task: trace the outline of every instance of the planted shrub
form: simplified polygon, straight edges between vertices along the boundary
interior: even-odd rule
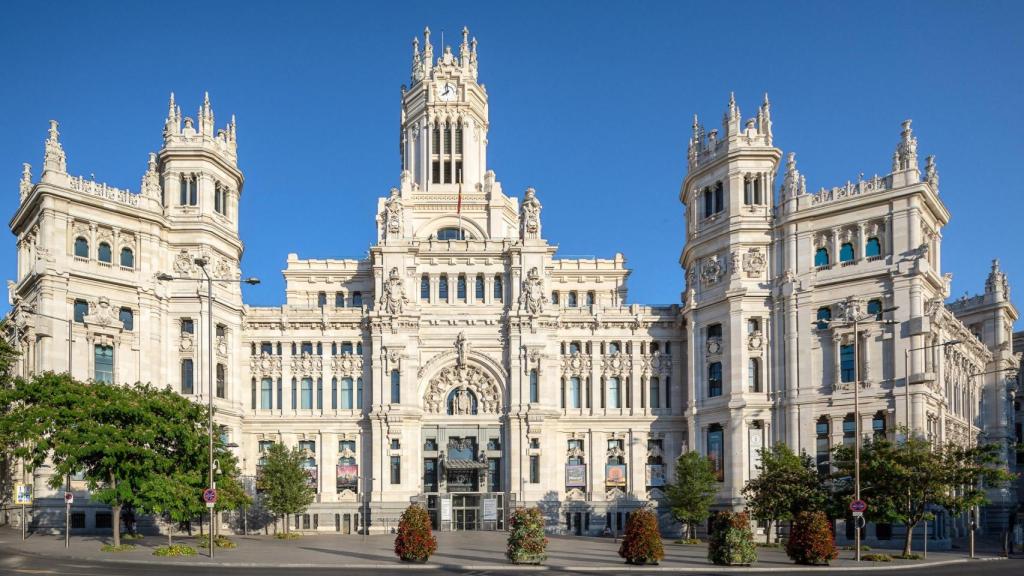
[[[217,548],[232,549],[236,548],[237,544],[232,540],[227,537],[222,535],[219,535],[215,537],[214,543]]]
[[[889,555],[884,553],[873,553],[871,554],[862,555],[861,559],[865,561],[886,562],[891,562],[893,558]]]
[[[122,544],[118,545],[106,544],[101,547],[101,551],[106,552],[126,552],[134,550],[137,547],[133,544]]]
[[[628,564],[658,564],[664,557],[663,545],[656,516],[652,511],[643,509],[632,512],[629,516],[618,554],[625,559]]]
[[[510,518],[509,535],[507,543],[506,557],[514,564],[539,564],[546,559],[546,546],[549,540],[545,537],[544,526],[544,519],[539,508],[534,507],[527,509],[518,509],[513,512]]]
[[[794,522],[786,548],[787,555],[798,564],[821,565],[827,565],[832,560],[838,557],[838,553],[831,527],[826,516],[823,512],[800,512]]]
[[[155,548],[152,555],[159,556],[191,556],[196,555],[196,550],[190,546],[183,544],[177,544],[175,545],[163,546]]]
[[[426,562],[432,554],[436,552],[437,542],[432,533],[430,518],[428,512],[421,506],[417,504],[412,504],[403,513],[400,519],[394,546],[394,550],[397,556],[403,560],[414,562]]]
[[[747,513],[718,512],[711,517],[711,532],[708,544],[708,560],[718,565],[749,565],[756,561],[757,556],[749,521]]]

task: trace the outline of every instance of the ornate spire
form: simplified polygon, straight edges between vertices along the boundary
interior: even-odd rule
[[[460,47],[460,65],[464,67],[468,66],[469,60],[469,34],[468,27],[464,26],[462,30],[462,41]]]
[[[806,193],[806,186],[804,178],[797,169],[796,164],[795,153],[791,152],[787,154],[786,163],[786,170],[782,190],[782,194],[783,198],[789,198],[799,196]]]
[[[767,92],[765,92],[763,102],[760,108],[758,116],[759,132],[767,137],[767,144],[771,146],[773,134],[772,130],[771,111],[769,98]]]
[[[429,27],[424,27],[424,40],[423,61],[425,73],[429,71],[433,64],[433,48],[429,38],[431,33]]]
[[[32,187],[31,165],[28,163],[23,163],[23,169],[19,185],[20,199],[23,202],[30,192]]]
[[[142,195],[159,201],[161,196],[160,179],[158,168],[157,155],[151,152],[149,155],[147,170],[142,178],[141,187],[141,191]]]
[[[174,92],[172,91],[170,94],[167,117],[165,121],[164,134],[165,138],[171,135],[180,133],[181,114],[180,107],[176,105]]]
[[[901,140],[896,149],[895,163],[898,170],[917,170],[917,139],[913,135],[911,125],[913,121],[909,119],[902,122]]]
[[[997,300],[1009,300],[1010,294],[1009,286],[1007,277],[1005,273],[1001,271],[1000,264],[998,259],[993,259],[990,273],[987,279],[985,288],[986,294],[993,294]]]
[[[45,147],[43,172],[51,171],[61,173],[66,173],[66,156],[59,139],[58,122],[50,119],[49,124],[48,137],[45,143]]]
[[[214,122],[214,116],[208,92],[204,92],[204,99],[202,104],[199,109],[198,115],[199,133],[208,136],[213,136],[215,123]]]

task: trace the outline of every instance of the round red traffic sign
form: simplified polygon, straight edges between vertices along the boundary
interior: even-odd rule
[[[206,488],[203,493],[203,500],[208,504],[214,504],[217,500],[217,493],[216,489],[212,488]]]
[[[69,505],[74,503],[74,494],[69,491],[64,493],[64,499],[65,503]]]
[[[867,508],[867,503],[863,500],[857,499],[850,502],[849,509],[853,512],[857,512],[861,513],[865,512]]]

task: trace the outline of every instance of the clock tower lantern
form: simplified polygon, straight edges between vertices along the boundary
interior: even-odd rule
[[[408,88],[403,87],[402,102],[401,146],[402,168],[412,180],[414,191],[431,192],[457,192],[461,189],[471,191],[483,186],[486,178],[486,152],[488,121],[487,98],[485,87],[477,83],[477,43],[475,38],[470,39],[468,29],[463,28],[461,45],[457,57],[448,46],[442,47],[443,53],[436,60],[428,28],[424,30],[423,51],[418,38],[414,38],[411,83]]]

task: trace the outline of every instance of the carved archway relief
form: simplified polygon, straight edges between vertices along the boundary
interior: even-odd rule
[[[427,414],[447,414],[448,401],[453,391],[466,392],[469,394],[458,394],[463,398],[471,398],[475,400],[475,409],[472,414],[502,414],[504,407],[504,388],[489,374],[479,366],[469,363],[462,365],[450,365],[443,368],[426,381],[426,389],[422,396],[423,408]],[[457,410],[456,415],[471,415],[470,411]]]

